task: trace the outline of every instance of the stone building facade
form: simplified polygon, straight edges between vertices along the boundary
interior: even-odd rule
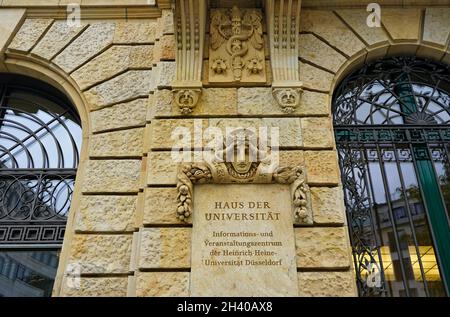
[[[185,127],[194,133],[194,124],[201,122],[202,127],[278,127],[280,132],[280,165],[305,166],[311,201],[311,222],[294,226],[298,296],[357,296],[357,292],[331,111],[333,91],[344,77],[365,64],[384,57],[407,54],[450,64],[450,3],[446,1],[379,1],[382,11],[382,27],[367,27],[367,4],[360,1],[301,1],[291,1],[300,11],[293,14],[292,34],[286,36],[298,39],[293,50],[274,45],[278,31],[270,27],[272,19],[281,18],[273,12],[266,12],[268,3],[279,5],[280,1],[191,1],[199,4],[185,17],[178,12],[184,1],[120,1],[2,0],[0,7],[0,72],[20,74],[39,79],[62,91],[73,103],[81,118],[83,140],[75,187],[52,296],[190,296],[192,220],[184,221],[177,218],[177,164],[171,159],[172,131],[177,127]],[[225,48],[211,49],[212,27],[210,19],[213,10],[232,7],[237,4],[238,9],[255,8],[262,11],[261,27],[263,47],[252,47],[257,67],[254,78],[220,79],[221,72],[212,69],[212,63],[218,63],[216,56],[227,56]],[[66,2],[81,2],[81,24],[70,28],[67,24]],[[81,276],[75,288],[70,271],[71,263],[78,263]],[[277,89],[283,93],[290,89],[295,102],[283,104],[283,97],[276,94]],[[186,31],[180,23],[190,23],[192,18],[200,25]],[[189,35],[195,37],[192,50],[182,39]],[[184,101],[177,93],[186,91],[191,94]]]

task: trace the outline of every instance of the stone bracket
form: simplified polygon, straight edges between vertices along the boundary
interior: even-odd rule
[[[195,163],[180,165],[177,175],[177,217],[181,220],[187,222],[192,214],[193,208],[193,185],[199,183],[233,183],[230,178],[214,177],[215,173],[210,164],[203,163]],[[312,213],[310,189],[306,181],[306,172],[304,167],[297,166],[295,167],[278,167],[274,172],[267,182],[261,183],[277,183],[290,185],[291,196],[293,205],[294,223],[300,225],[312,225]]]
[[[265,0],[265,7],[267,26],[269,37],[270,54],[273,79],[272,87],[273,95],[283,112],[288,113],[292,113],[298,107],[302,92],[302,85],[299,74],[299,42],[298,44],[301,4],[301,0]]]
[[[207,5],[206,0],[192,0],[188,1],[182,0],[175,0],[174,15],[175,35],[177,48],[176,55],[176,73],[175,80],[172,84],[174,96],[174,102],[179,107],[181,114],[188,114],[192,112],[196,105],[200,97],[202,87],[201,74],[202,76],[203,54],[205,33],[206,13]]]

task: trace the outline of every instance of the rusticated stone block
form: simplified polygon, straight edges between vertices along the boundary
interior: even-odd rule
[[[321,224],[344,224],[345,220],[344,205],[342,189],[341,187],[312,187],[311,190],[312,203],[314,223]]]
[[[350,57],[366,47],[360,40],[330,9],[329,11],[323,10],[302,10],[300,21],[300,30],[306,32],[311,32],[326,40],[330,45],[337,48]]]
[[[269,137],[272,128],[278,128],[279,138],[279,146],[283,148],[290,148],[301,147],[303,144],[302,131],[299,118],[262,118],[262,126],[271,127],[268,130]]]
[[[141,160],[92,160],[88,162],[84,177],[83,190],[84,193],[97,192],[103,193],[110,192],[137,192],[140,185]]]
[[[416,8],[412,9],[382,9],[382,22],[384,27],[394,40],[415,40],[419,39],[420,28],[421,22],[421,9]]]
[[[113,46],[74,72],[72,76],[82,90],[83,90],[97,83],[112,77],[130,68],[148,68],[152,67],[152,63],[153,45],[138,45],[136,46]]]
[[[128,44],[132,43],[139,44],[147,44],[154,43],[155,39],[156,31],[158,26],[156,21],[150,21],[147,19],[142,20],[136,20],[120,21],[116,22],[113,42],[116,44]]]
[[[10,44],[8,49],[27,52],[31,50],[41,36],[47,29],[53,21],[53,19],[26,19]]]
[[[184,297],[189,296],[189,272],[138,272],[136,279],[136,296],[141,297],[153,297],[157,296],[162,297],[177,297],[179,296]]]
[[[305,158],[305,162],[307,170],[308,178],[308,182],[314,184],[337,185],[339,182],[339,172],[338,159],[336,153],[333,151],[304,151]]]
[[[304,90],[300,100],[300,104],[297,111],[300,115],[329,115],[331,107],[329,97],[329,95],[327,94],[315,92]]]
[[[0,22],[0,51],[2,54],[6,50],[7,46],[12,38],[16,35],[16,31],[26,14],[26,9],[22,8],[18,9],[8,8],[2,8],[1,11],[2,18]]]
[[[134,231],[137,196],[99,196],[101,195],[89,196],[83,195],[80,204],[80,208],[77,214],[75,224],[75,230],[78,231],[101,232],[116,232]]]
[[[353,297],[357,296],[355,280],[353,271],[345,271],[343,272],[299,272],[298,274],[299,296],[306,297]]]
[[[304,156],[304,152],[300,150],[296,150],[292,151],[280,151],[279,154],[279,158],[280,166],[285,166],[289,167],[302,166],[305,164]]]
[[[150,152],[148,156],[147,163],[147,169],[148,175],[147,180],[147,184],[152,185],[165,185],[176,184],[176,176],[179,162],[176,162],[172,157],[170,152]]]
[[[144,224],[161,224],[184,223],[178,219],[176,211],[177,211],[177,203],[176,199],[178,193],[176,188],[159,188],[151,187],[145,189],[145,200],[143,220]]]
[[[368,14],[366,10],[350,9],[345,9],[335,11],[362,39],[370,45],[374,45],[382,43],[388,43],[389,39],[387,35],[381,27],[368,27],[367,20]]]
[[[302,118],[301,123],[303,139],[303,143],[304,147],[309,148],[315,148],[330,149],[334,147],[334,142],[333,138],[332,129],[331,119],[327,117],[323,118]]]
[[[138,99],[133,101],[119,104],[106,108],[97,111],[91,112],[92,132],[98,132],[113,129],[128,127],[145,126],[146,122],[147,103],[147,99]]]
[[[171,87],[171,85],[175,77],[176,67],[176,65],[174,61],[161,61],[163,62],[159,62],[156,68],[156,76],[158,77],[155,77],[156,82],[156,86],[159,88],[164,88]]]
[[[350,246],[347,234],[347,227],[303,227],[295,229],[297,261],[297,266],[300,268],[325,268],[329,269],[346,268],[350,267]]]
[[[140,231],[139,254],[139,268],[190,268],[191,228],[144,228]]]
[[[84,93],[91,109],[98,109],[108,105],[121,102],[128,99],[143,97],[147,97],[151,90],[151,81],[153,74],[152,70],[130,70],[106,82],[100,84],[90,89]]]
[[[319,90],[325,92],[329,92],[330,90],[334,75],[330,73],[318,68],[308,64],[300,62],[300,79],[305,87],[311,89]]]
[[[325,43],[313,35],[311,34],[301,34],[299,37],[299,57],[300,57],[314,64],[322,67],[334,72],[337,72],[341,66],[345,63],[347,59],[341,54]]]
[[[69,264],[73,266],[79,266],[81,273],[101,273],[105,274],[116,273],[129,273],[132,239],[132,235],[102,235],[80,234],[76,234],[73,239],[70,249],[70,253]]]
[[[175,39],[174,35],[163,35],[155,44],[155,50],[153,58],[153,62],[156,63],[159,61],[162,61],[175,60],[175,52],[176,50]]]
[[[194,141],[194,125],[200,132],[199,139],[202,135],[205,128],[206,129],[208,125],[208,120],[196,119],[154,119],[151,124],[152,136],[151,149],[166,149],[170,150],[174,145],[180,144],[179,137],[183,136],[183,141],[190,137],[190,147],[195,146]],[[202,144],[198,144],[198,148],[202,148]]]
[[[63,281],[63,287],[61,296],[74,297],[124,297],[127,293],[127,283],[128,285],[127,277],[68,277],[66,276]]]
[[[99,52],[109,45],[112,41],[114,34],[115,25],[114,22],[94,22],[85,31],[70,44],[59,54],[56,57],[53,62],[60,67],[66,72],[70,72],[82,64],[90,59]]]
[[[89,153],[91,157],[135,157],[142,156],[143,150],[144,128],[138,128],[134,129],[124,130],[92,135],[90,142],[90,149]]]
[[[45,59],[50,60],[62,49],[74,39],[86,26],[82,24],[79,26],[69,26],[66,20],[61,21],[55,21],[48,31],[35,47],[32,51],[32,53],[41,57]]]
[[[447,40],[450,34],[450,8],[426,8],[424,26],[423,41],[436,44],[443,46],[447,45]]]

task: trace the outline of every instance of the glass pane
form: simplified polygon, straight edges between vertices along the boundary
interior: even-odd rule
[[[361,239],[367,239],[372,226],[377,243],[380,248],[380,256],[368,254],[364,255],[357,270],[364,266],[366,271],[362,276],[370,277],[375,268],[382,271],[378,274],[384,274],[387,290],[390,296],[446,296],[439,272],[424,206],[422,199],[410,149],[386,145],[382,147],[366,147],[364,165],[358,164],[357,159],[362,160],[362,155],[353,155],[351,173],[343,173],[351,177],[361,190],[366,187],[364,183],[368,183],[367,189],[358,191],[358,197],[370,196],[363,201],[370,204],[367,208],[373,211],[372,224],[366,221],[358,233]],[[375,283],[369,282],[365,287],[376,287]],[[347,206],[355,204],[355,200],[351,201],[347,201]],[[365,171],[360,169],[365,166]]]
[[[57,268],[59,255],[59,250],[48,250],[44,251],[0,251],[0,297],[47,297],[51,296]]]

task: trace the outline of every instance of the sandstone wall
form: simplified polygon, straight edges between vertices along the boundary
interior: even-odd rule
[[[17,61],[27,60],[65,75],[67,82],[73,84],[84,101],[88,115],[84,125],[85,147],[68,225],[54,295],[61,296],[189,296],[190,245],[191,225],[179,222],[176,217],[176,165],[170,158],[170,133],[177,125],[193,129],[194,119],[201,119],[203,126],[275,126],[280,127],[281,165],[305,164],[312,193],[313,227],[295,227],[298,275],[300,296],[356,296],[336,149],[332,133],[331,93],[341,77],[366,62],[384,56],[404,53],[424,56],[450,64],[449,34],[450,30],[450,8],[414,9],[383,9],[383,27],[369,29],[365,24],[367,13],[364,9],[328,10],[303,10],[301,18],[300,51],[300,76],[305,88],[300,105],[294,113],[288,114],[281,111],[271,95],[270,81],[257,87],[233,87],[219,88],[209,84],[205,74],[202,97],[191,116],[182,116],[172,102],[171,84],[175,69],[175,48],[172,16],[170,10],[163,10],[160,18],[149,20],[87,20],[78,28],[67,28],[65,21],[46,18],[17,18],[17,27],[8,27],[14,35],[7,48],[3,67],[10,72],[23,72]],[[82,277],[80,287],[73,288],[66,270],[74,264],[79,265]]]

